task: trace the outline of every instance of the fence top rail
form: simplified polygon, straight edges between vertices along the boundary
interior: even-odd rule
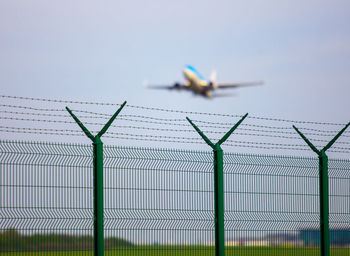
[[[164,148],[146,147],[131,146],[109,145],[104,145],[105,150],[111,149],[141,151],[150,151],[162,153],[173,153],[196,154],[204,155],[210,158],[214,153],[210,150],[193,150]],[[20,145],[18,144],[27,145],[54,146],[70,147],[74,147],[86,149],[92,149],[92,145],[88,143],[68,143],[62,142],[40,141],[11,140],[0,139],[0,145],[1,153],[6,153],[6,148],[4,148],[4,145]],[[248,153],[227,152],[224,151],[224,156],[227,160],[233,157],[258,158],[264,159],[268,158],[289,159],[307,161],[318,161],[317,157],[298,156],[292,155],[265,154]],[[329,161],[336,163],[350,163],[350,159],[344,158],[330,158]],[[108,158],[110,154],[106,154],[106,158]]]

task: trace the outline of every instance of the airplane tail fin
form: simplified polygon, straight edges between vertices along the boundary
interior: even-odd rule
[[[216,77],[217,73],[216,70],[213,70],[211,73],[209,81],[211,86],[211,87],[215,89],[217,87],[216,84]]]
[[[216,70],[213,70],[211,73],[210,78],[210,82],[211,82],[215,83],[216,81],[216,74],[217,76]]]

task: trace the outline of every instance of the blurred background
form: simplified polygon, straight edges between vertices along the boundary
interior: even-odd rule
[[[0,93],[4,95],[119,104],[126,100],[130,105],[179,110],[227,114],[240,116],[248,112],[252,116],[306,121],[327,122],[341,124],[330,129],[334,133],[350,120],[349,113],[350,78],[348,70],[350,63],[350,19],[348,12],[350,5],[349,1],[280,1],[274,0],[256,1],[160,1],[49,1],[35,0],[30,2],[3,0],[0,4]],[[217,81],[222,82],[265,80],[265,85],[231,90],[233,96],[208,100],[187,92],[149,90],[144,85],[145,81],[154,84],[184,82],[182,70],[186,64],[194,65],[208,80],[211,70],[217,70]],[[3,126],[24,127],[33,124],[12,122],[2,119]],[[30,106],[34,102],[7,102],[2,98],[4,104]],[[88,105],[79,108],[97,112],[97,107]],[[203,116],[202,121],[219,122],[210,116]],[[109,110],[102,109],[101,113],[112,114],[117,108],[113,107]],[[41,108],[50,107],[50,102],[41,102]],[[73,140],[77,142],[90,142],[83,137]],[[184,113],[172,119],[183,118],[192,115]],[[13,135],[7,133],[2,137],[14,136],[18,139],[22,138],[19,134]],[[67,103],[52,107],[64,110]],[[163,117],[157,112],[148,116]],[[232,118],[228,122],[234,124],[238,119]],[[112,144],[122,144],[113,139]],[[77,128],[73,123],[68,128]],[[321,125],[321,130],[329,128]],[[326,142],[320,142],[320,146],[324,146]],[[292,123],[285,125],[291,127]]]

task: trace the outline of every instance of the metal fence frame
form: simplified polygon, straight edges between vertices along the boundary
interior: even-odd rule
[[[103,152],[103,145],[101,138],[118,115],[127,102],[124,102],[99,133],[94,137],[89,131],[72,112],[67,106],[67,110],[83,131],[93,142],[93,201],[94,251],[94,255],[99,256],[104,255],[104,218],[103,191],[104,187],[103,182],[103,161],[104,157]],[[199,128],[188,118],[187,119],[194,128],[205,141],[213,150],[214,182],[214,203],[215,215],[214,219],[215,227],[215,256],[224,256],[225,254],[224,205],[224,173],[223,152],[220,145],[225,141],[244,120],[248,114],[245,114],[237,124],[228,131],[225,136],[215,144],[209,140]],[[322,150],[318,150],[295,126],[293,126],[296,131],[319,157],[319,194],[320,212],[321,256],[330,256],[329,226],[329,215],[328,170],[328,158],[325,153],[334,143],[348,127],[350,123],[348,123]]]
[[[224,217],[224,197],[223,174],[223,151],[221,146],[243,121],[248,116],[248,112],[215,144],[209,140],[203,132],[187,117],[186,118],[208,145],[213,149],[214,157],[214,183],[215,227],[215,256],[225,256]],[[95,137],[91,134],[74,114],[73,114],[67,106],[67,110],[89,138],[93,141],[94,149],[94,182],[94,209],[94,227],[95,255],[100,256],[104,255],[103,236],[103,152],[103,146],[100,137],[106,132],[108,128],[126,104],[125,101],[104,127]],[[330,256],[329,225],[328,172],[328,158],[325,153],[335,142],[348,127],[350,125],[350,121],[321,151],[317,150],[315,146],[294,126],[293,127],[296,131],[319,157],[319,175],[320,205],[320,223],[321,245],[321,256]]]

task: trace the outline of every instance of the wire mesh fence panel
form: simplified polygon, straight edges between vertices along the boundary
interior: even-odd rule
[[[289,256],[289,251],[297,249],[299,255],[309,255],[310,249],[303,247],[304,243],[300,234],[301,230],[309,228],[318,228],[319,222],[318,197],[318,164],[317,159],[279,157],[275,156],[241,155],[227,154],[224,163],[226,187],[226,222],[227,246],[234,245],[239,246],[242,253],[254,247],[262,249],[272,254],[280,255],[282,252]],[[316,247],[310,250],[320,250]]]
[[[330,251],[332,255],[337,255],[340,247],[346,250],[348,255],[350,254],[350,161],[344,160],[329,160],[329,214],[330,236]]]
[[[135,255],[214,255],[214,226],[212,166],[212,153],[169,150],[134,148],[112,147],[105,147],[105,237],[120,237],[129,242],[126,246],[114,248],[116,255],[123,255],[131,252]]]
[[[83,145],[56,144],[7,141],[0,141],[1,154],[0,161],[0,255],[38,255],[43,252],[66,255],[73,252],[80,255],[90,255],[93,244],[92,232],[92,147]]]
[[[282,255],[320,255],[320,232],[318,159],[314,158],[306,158],[275,156],[253,155],[226,154],[224,160],[225,184],[225,219],[226,247],[235,255]],[[331,226],[330,234],[334,237],[331,241],[332,250],[330,255],[350,255],[350,241],[344,239],[341,245],[338,241],[344,238],[350,231],[349,193],[350,189],[349,179],[350,161],[342,161],[330,160],[331,171],[330,184]]]
[[[213,152],[144,148],[104,146],[104,241],[105,255],[215,255],[213,160]],[[8,141],[0,141],[0,255],[93,255],[93,194],[92,145],[78,145]],[[228,154],[224,155],[225,225],[225,255],[320,255],[318,164],[318,158],[306,158],[260,155]],[[350,251],[350,160],[329,160],[329,188],[331,255],[349,256]]]

